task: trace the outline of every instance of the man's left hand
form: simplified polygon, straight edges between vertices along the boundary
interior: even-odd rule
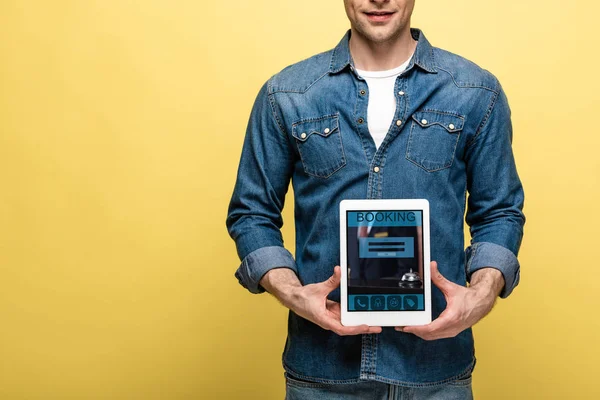
[[[446,308],[439,317],[427,325],[400,327],[394,329],[407,333],[412,333],[425,340],[433,340],[454,337],[464,330],[472,326],[490,312],[494,305],[497,297],[504,285],[504,279],[501,272],[492,268],[483,268],[472,274],[470,287],[458,285],[448,280],[439,272],[436,261],[431,261],[431,280],[440,290],[444,294],[447,304]]]

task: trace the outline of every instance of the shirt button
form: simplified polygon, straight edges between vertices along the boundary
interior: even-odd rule
[[[421,122],[421,123],[425,125],[429,122],[425,119],[422,119]]]
[[[305,133],[303,133],[299,136],[303,139],[305,139],[307,136],[307,134]]]
[[[331,131],[330,130],[329,128],[325,128],[324,133],[327,134]]]
[[[362,118],[358,118],[357,122],[360,124],[362,124],[364,121],[364,119]]]
[[[396,123],[397,126],[399,126],[403,123],[402,122],[401,120],[397,120]]]
[[[377,173],[381,170],[380,169],[378,166],[375,166],[373,169],[374,172]]]
[[[363,89],[364,90],[360,90],[360,94],[363,95],[367,94],[365,93],[367,92]]]
[[[406,93],[404,91],[400,91],[397,93],[401,96],[402,96]]]
[[[449,128],[452,129],[456,128],[455,127],[454,124],[449,124]]]

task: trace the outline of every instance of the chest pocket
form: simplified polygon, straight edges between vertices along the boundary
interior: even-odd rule
[[[292,125],[292,134],[295,139],[305,173],[321,178],[327,178],[346,165],[346,160],[344,152],[339,124],[339,119],[338,115],[329,115],[318,118],[302,120]]]
[[[407,146],[406,155],[407,159],[428,172],[432,172],[444,169],[450,167],[453,162],[460,134],[464,125],[464,116],[458,114],[432,110],[414,112],[412,116],[412,122]]]

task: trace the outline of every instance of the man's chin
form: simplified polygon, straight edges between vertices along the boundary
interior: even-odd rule
[[[386,31],[382,31],[368,32],[365,36],[365,37],[368,41],[376,44],[389,42],[391,40],[395,37],[393,33],[393,32]]]
[[[364,37],[367,41],[375,43],[384,43],[389,41],[400,35],[400,29],[395,27],[390,24],[383,25],[379,25],[365,24],[359,30],[360,35]]]

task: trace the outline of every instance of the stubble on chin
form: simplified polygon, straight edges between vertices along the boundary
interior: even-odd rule
[[[399,37],[404,28],[400,26],[393,26],[378,27],[366,26],[362,23],[359,23],[352,27],[356,33],[361,36],[369,42],[376,44],[382,44],[388,42],[393,41]]]

